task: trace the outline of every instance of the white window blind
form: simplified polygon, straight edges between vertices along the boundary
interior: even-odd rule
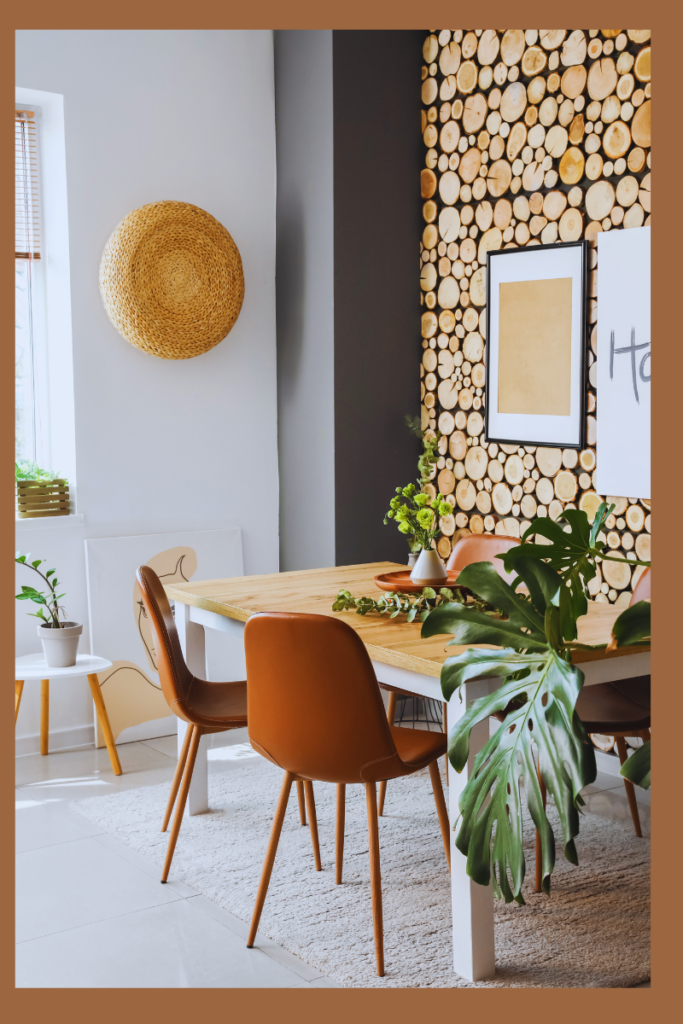
[[[15,259],[30,260],[40,259],[41,253],[37,137],[35,115],[33,111],[16,109],[15,114]]]

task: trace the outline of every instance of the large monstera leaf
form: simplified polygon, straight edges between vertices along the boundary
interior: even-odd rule
[[[555,860],[555,840],[543,807],[538,777],[539,772],[558,809],[566,858],[578,863],[574,840],[579,831],[580,790],[596,778],[594,750],[574,709],[584,674],[570,662],[571,640],[576,628],[562,619],[563,591],[569,590],[557,572],[539,560],[518,558],[514,567],[529,596],[519,594],[500,577],[489,562],[472,564],[461,572],[457,581],[500,611],[498,618],[454,604],[446,604],[431,612],[423,624],[422,636],[453,633],[451,644],[496,644],[503,650],[470,649],[445,661],[441,675],[442,690],[446,701],[467,681],[500,676],[505,681],[495,692],[473,703],[450,732],[448,755],[455,771],[462,771],[469,755],[469,738],[473,726],[498,712],[508,711],[503,723],[475,758],[474,769],[460,799],[461,818],[455,846],[467,857],[467,873],[480,884],[492,883],[496,896],[523,903],[521,889],[526,868],[522,845],[522,802],[524,797],[541,838],[542,888],[548,893]]]
[[[634,784],[644,789],[649,789],[651,784],[651,748],[650,741],[648,741],[631,755],[623,765],[620,772],[623,777]]]

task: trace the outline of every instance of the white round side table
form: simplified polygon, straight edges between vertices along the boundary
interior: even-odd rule
[[[115,743],[101,691],[97,673],[112,668],[112,661],[91,655],[79,654],[75,665],[64,668],[55,668],[47,666],[44,654],[32,654],[15,659],[15,726],[18,716],[24,681],[41,679],[41,728],[40,749],[41,755],[48,755],[49,713],[49,681],[62,677],[87,676],[102,731],[104,735],[112,766],[115,775],[121,775],[122,771]]]

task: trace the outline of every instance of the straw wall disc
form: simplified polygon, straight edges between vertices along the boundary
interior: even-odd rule
[[[240,254],[229,232],[209,213],[191,204],[173,201],[162,201],[144,206],[128,214],[113,232],[104,249],[99,272],[100,291],[109,319],[120,334],[134,346],[150,354],[167,359],[187,359],[208,351],[225,338],[238,318],[244,297],[244,279]]]

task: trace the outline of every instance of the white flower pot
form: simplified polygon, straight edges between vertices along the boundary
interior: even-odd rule
[[[65,622],[59,629],[41,624],[37,627],[38,635],[41,640],[47,666],[54,668],[70,667],[76,665],[77,653],[80,635],[82,634],[83,626],[74,622]]]
[[[444,563],[435,549],[422,549],[411,572],[411,581],[419,586],[442,586],[447,582],[448,576]]]

